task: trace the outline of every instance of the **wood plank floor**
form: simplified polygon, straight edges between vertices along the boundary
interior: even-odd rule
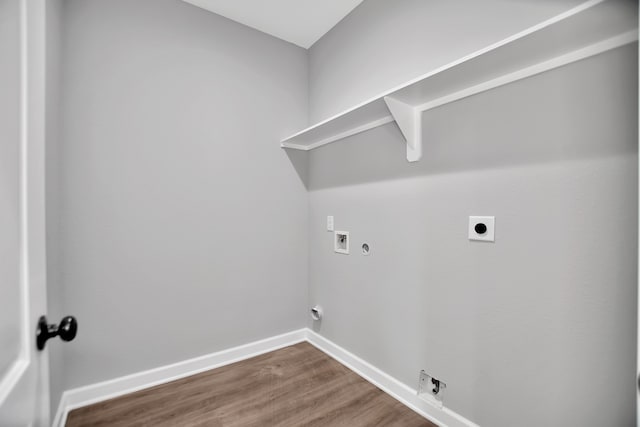
[[[417,426],[436,427],[434,425],[309,344],[301,343],[237,363],[72,411],[68,415],[66,427],[89,426],[221,426],[227,427],[304,426],[397,426],[410,427]]]

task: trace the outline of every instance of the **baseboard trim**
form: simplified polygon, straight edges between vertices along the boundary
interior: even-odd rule
[[[52,427],[64,427],[69,412],[78,408],[172,381],[253,357],[301,342],[306,341],[421,415],[442,427],[479,427],[474,423],[446,407],[439,408],[419,398],[415,390],[310,329],[301,329],[294,331],[207,355],[110,380],[66,391],[62,395]]]
[[[314,346],[359,375],[383,391],[429,420],[443,427],[478,427],[478,425],[453,411],[445,407],[439,408],[417,397],[417,390],[410,387],[362,359],[308,328],[307,333],[307,341]]]
[[[64,427],[69,412],[78,408],[165,383],[247,359],[285,347],[306,341],[306,328],[287,333],[195,358],[137,373],[94,384],[65,391],[62,395],[60,402],[52,427]]]

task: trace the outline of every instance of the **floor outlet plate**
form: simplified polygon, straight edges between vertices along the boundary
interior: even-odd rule
[[[443,405],[443,395],[447,385],[443,382],[429,375],[423,370],[421,370],[419,378],[418,393],[418,397],[427,402],[441,409]]]

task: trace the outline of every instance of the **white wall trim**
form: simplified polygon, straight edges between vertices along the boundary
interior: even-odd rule
[[[636,42],[639,36],[637,28],[610,38],[515,71],[465,88],[438,98],[413,106],[417,111],[423,112],[484,92],[541,74],[627,45]],[[287,138],[281,142],[280,147],[308,151],[384,125],[395,120],[393,116],[388,115],[312,143],[307,145],[287,141],[306,133],[344,115],[379,99],[375,98],[299,132]],[[407,83],[403,88],[414,83]],[[393,90],[400,90],[400,87]]]
[[[444,65],[403,83],[386,90],[351,107],[325,119],[286,138],[284,141],[289,140],[326,124],[385,97],[393,94],[421,81],[492,51],[517,40],[557,23],[570,18],[584,11],[600,4],[607,0],[588,0],[581,4],[549,19],[532,26],[522,31],[472,53],[464,56],[450,63]]]
[[[417,391],[334,343],[309,329],[301,329],[287,333],[229,349],[203,356],[94,384],[65,391],[62,395],[52,427],[64,427],[68,414],[71,410],[172,381],[240,361],[305,341],[311,344],[405,405],[431,421],[443,427],[478,427],[476,424],[447,408],[439,408],[417,397]]]
[[[402,403],[436,424],[445,427],[478,427],[476,424],[451,410],[445,407],[439,408],[419,398],[416,389],[410,387],[362,359],[320,335],[308,329],[307,334],[307,341],[317,348],[322,351]],[[416,373],[416,383],[418,379],[418,373]]]
[[[487,91],[512,83],[522,80],[604,53],[627,45],[637,41],[639,36],[637,29],[627,32],[573,51],[501,76],[430,101],[429,101],[415,107],[422,112],[478,94]]]
[[[285,347],[306,341],[306,328],[294,331],[257,341],[229,349],[145,371],[140,372],[106,381],[65,391],[62,395],[58,409],[52,425],[54,427],[62,427],[66,424],[67,415],[71,410],[165,383],[247,359]]]

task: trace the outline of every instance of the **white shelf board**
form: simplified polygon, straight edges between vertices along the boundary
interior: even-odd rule
[[[396,120],[387,106],[388,102],[407,104],[420,112],[487,90],[622,46],[638,40],[637,22],[634,2],[619,0],[590,0],[568,11],[503,40],[430,72],[303,130],[281,141],[281,147],[302,150],[310,150]],[[407,150],[408,159],[413,162],[419,158],[420,142],[407,141],[414,145]],[[413,125],[407,123],[405,114],[401,120],[405,123],[400,127],[407,138],[406,128],[420,129],[420,123]],[[417,157],[411,154],[411,150],[417,150]]]

